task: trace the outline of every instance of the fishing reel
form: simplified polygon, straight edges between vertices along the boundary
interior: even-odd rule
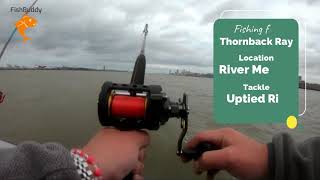
[[[177,102],[171,101],[162,90],[161,86],[157,85],[148,85],[150,86],[135,84],[118,84],[110,82],[105,82],[102,87],[99,95],[98,108],[99,121],[104,126],[110,126],[115,127],[121,130],[143,129],[152,130],[157,130],[171,118],[177,118],[181,119],[181,125],[182,131],[178,143],[177,153],[179,156],[182,152],[182,142],[188,128],[188,116],[189,112],[187,96],[185,93],[182,99]]]
[[[176,102],[171,101],[162,90],[161,86],[157,85],[144,85],[146,62],[145,53],[146,37],[148,33],[148,25],[146,24],[144,31],[144,37],[141,50],[136,60],[131,79],[130,84],[120,84],[109,82],[105,82],[102,87],[99,95],[98,106],[98,112],[99,120],[102,126],[113,127],[122,130],[137,130],[142,129],[153,130],[157,130],[171,118],[176,118],[181,119],[181,128],[182,130],[179,137],[177,145],[177,156],[183,156],[188,159],[196,159],[200,157],[203,152],[215,149],[216,148],[209,143],[202,143],[193,149],[183,149],[182,146],[183,141],[188,129],[188,117],[189,113],[188,98],[186,94],[183,94],[183,98]]]

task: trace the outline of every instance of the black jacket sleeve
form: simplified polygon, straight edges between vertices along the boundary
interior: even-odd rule
[[[299,144],[295,143],[292,137],[287,134],[278,134],[273,138],[272,143],[268,143],[269,159],[269,163],[270,179],[279,180],[313,180],[320,179],[320,137],[311,138]]]
[[[78,175],[72,158],[69,151],[61,145],[53,143],[44,144],[40,144],[33,142],[27,142],[17,146],[13,148],[3,149],[0,150],[0,179],[19,180],[51,180],[55,179],[56,180],[60,179],[67,180],[80,180],[80,176]]]

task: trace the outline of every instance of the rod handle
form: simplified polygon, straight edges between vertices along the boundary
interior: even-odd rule
[[[219,148],[217,146],[207,142],[204,142],[199,144],[195,147],[197,148],[189,149],[183,149],[182,157],[183,155],[183,157],[191,160],[191,159],[196,160],[205,152],[207,151],[218,150]]]

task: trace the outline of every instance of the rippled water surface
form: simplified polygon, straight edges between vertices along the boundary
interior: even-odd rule
[[[128,83],[132,74],[121,72],[52,71],[2,71],[0,73],[0,91],[7,93],[6,102],[0,105],[0,139],[16,143],[28,140],[43,142],[53,141],[61,143],[68,147],[84,145],[88,140],[100,127],[98,120],[96,106],[98,93],[103,82],[107,80],[122,83]],[[181,77],[166,75],[146,74],[146,84],[160,84],[169,97],[176,100],[185,92],[189,94],[189,104],[191,109],[190,118],[190,128],[187,139],[201,130],[219,128],[212,118],[212,79],[205,78]],[[146,179],[205,179],[205,177],[193,175],[191,164],[183,164],[176,156],[176,141],[180,132],[179,120],[172,119],[157,132],[151,132],[152,140],[147,156],[146,165]],[[256,126],[250,125],[232,126],[249,136],[264,142],[270,141],[273,135],[282,131],[290,132],[298,141],[320,134],[320,92],[312,91],[307,91],[307,98],[308,106],[306,114],[299,120],[300,128],[293,131],[287,130],[285,125],[262,125]],[[300,90],[300,110],[304,109],[304,90]],[[221,172],[216,179],[234,179],[226,173]]]

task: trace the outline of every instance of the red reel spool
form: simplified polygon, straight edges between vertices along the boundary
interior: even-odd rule
[[[145,117],[146,107],[146,99],[145,97],[141,97],[135,96],[137,97],[122,95],[116,95],[112,97],[111,104],[111,108],[110,106],[111,111],[111,115],[115,117],[128,118],[143,118]]]

